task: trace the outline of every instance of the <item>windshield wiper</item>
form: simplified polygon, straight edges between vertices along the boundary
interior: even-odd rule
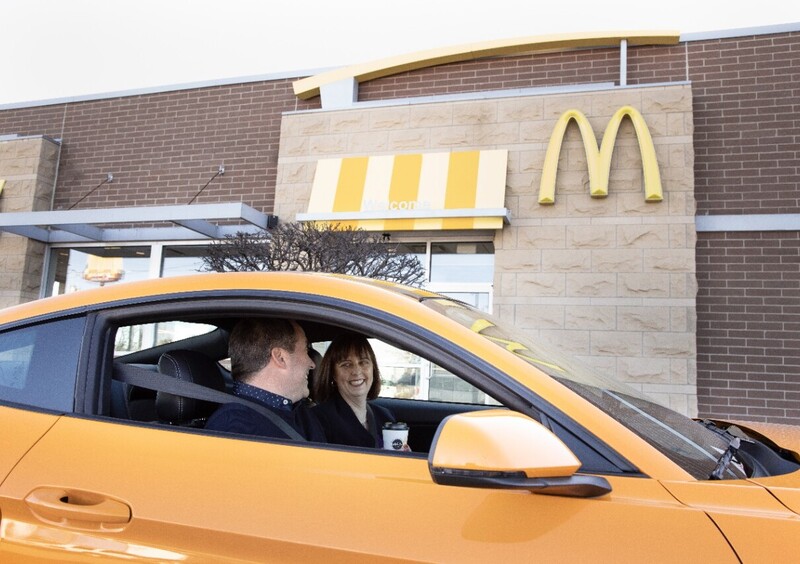
[[[737,437],[733,437],[728,446],[717,461],[715,468],[710,474],[709,479],[715,480],[719,480],[723,479],[723,475],[733,459],[736,455],[740,446],[741,440]]]

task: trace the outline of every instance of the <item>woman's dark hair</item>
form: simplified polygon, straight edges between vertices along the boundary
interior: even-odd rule
[[[365,355],[371,360],[373,368],[372,383],[367,398],[374,399],[378,397],[381,387],[380,374],[376,357],[374,352],[366,337],[360,334],[348,333],[336,337],[329,346],[324,356],[312,386],[311,395],[315,402],[321,403],[331,398],[335,393],[334,372],[336,364],[342,361],[354,353],[359,357]]]

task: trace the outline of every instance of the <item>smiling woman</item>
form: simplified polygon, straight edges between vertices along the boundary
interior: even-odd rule
[[[381,388],[381,378],[375,353],[364,335],[347,333],[336,337],[327,350],[312,385],[314,401],[320,402],[314,410],[325,426],[328,441],[337,444],[381,448],[383,444],[381,430],[386,422],[395,422],[395,417],[388,409],[369,402],[377,398]]]

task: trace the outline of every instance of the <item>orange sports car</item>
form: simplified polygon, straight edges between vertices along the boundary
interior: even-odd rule
[[[240,273],[199,275],[108,286],[28,303],[0,313],[0,562],[250,562],[293,561],[358,562],[390,561],[797,562],[800,533],[800,429],[788,426],[692,420],[659,405],[470,306],[430,292],[374,281],[311,273]],[[383,380],[383,395],[373,401],[409,425],[408,452],[231,434],[203,428],[207,418],[229,395],[231,384],[227,347],[231,327],[249,316],[295,319],[303,328],[316,357],[336,335],[346,331],[363,334],[372,343]],[[202,359],[204,377],[196,381],[159,369],[162,356],[183,351]]]

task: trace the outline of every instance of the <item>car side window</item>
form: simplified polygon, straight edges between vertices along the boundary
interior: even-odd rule
[[[378,339],[373,338],[369,340],[376,356],[381,375],[381,388],[380,397],[396,399],[410,399],[450,403],[499,406],[501,404],[481,390],[427,359],[412,352],[395,347]],[[323,356],[328,344],[328,342],[314,344],[314,348]]]
[[[42,408],[63,411],[73,411],[78,358],[84,321],[79,317],[8,330],[0,334],[0,401],[16,403]]]
[[[182,340],[194,336],[205,334],[217,328],[213,325],[180,321],[164,321],[163,322],[131,325],[120,327],[116,334],[114,352],[115,356],[119,356]]]

